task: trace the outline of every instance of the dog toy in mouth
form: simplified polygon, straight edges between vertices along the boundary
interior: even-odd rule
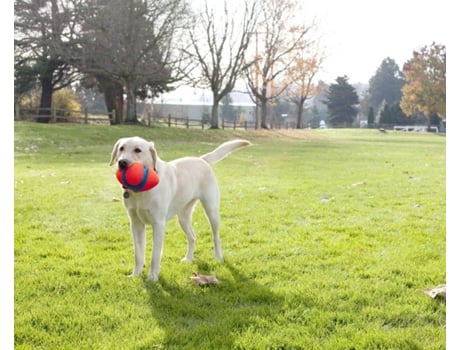
[[[145,166],[141,163],[135,161],[126,168],[118,168],[115,175],[117,179],[123,186],[125,188],[138,192],[146,191],[151,189],[156,186],[159,182],[159,178],[156,172],[151,168]]]

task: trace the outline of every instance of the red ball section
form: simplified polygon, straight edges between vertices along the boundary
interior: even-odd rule
[[[124,169],[117,169],[116,173],[116,177],[119,182],[126,188],[135,191],[140,192],[149,190],[156,186],[159,182],[159,178],[156,172],[151,168],[145,166],[141,163],[137,162],[131,164],[128,168]]]

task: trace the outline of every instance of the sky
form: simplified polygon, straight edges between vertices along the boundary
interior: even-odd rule
[[[420,1],[394,0],[378,1],[350,0],[346,1],[328,0],[319,0],[315,1],[304,1],[304,10],[307,15],[315,15],[321,35],[321,42],[325,48],[326,58],[321,75],[326,82],[334,81],[336,77],[345,75],[349,77],[350,83],[368,83],[370,79],[375,73],[384,59],[389,57],[395,60],[401,70],[404,63],[411,58],[414,50],[426,45],[430,45],[433,41],[447,46],[449,7],[446,1]]]
[[[347,75],[351,84],[362,83],[367,84],[371,78],[376,72],[384,59],[388,57],[394,59],[401,71],[405,62],[412,58],[413,51],[425,46],[430,45],[434,42],[445,45],[450,55],[452,51],[448,45],[449,19],[453,10],[446,0],[430,1],[387,0],[378,2],[369,0],[350,0],[346,1],[336,0],[301,0],[303,9],[300,17],[308,21],[314,18],[317,24],[317,30],[326,58],[316,78],[329,84],[334,82],[337,77]],[[175,91],[164,96],[165,101],[201,100],[202,90],[191,89],[182,87]],[[212,3],[216,6],[224,0],[218,0]],[[206,99],[210,99],[210,92],[205,92]],[[205,0],[192,0],[200,2]],[[241,90],[246,88],[237,87]]]

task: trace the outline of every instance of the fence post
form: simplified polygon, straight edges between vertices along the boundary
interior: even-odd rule
[[[171,116],[172,115],[168,114],[168,127],[171,127]]]
[[[201,122],[202,130],[204,130],[204,119],[202,116]]]
[[[84,112],[84,124],[88,124],[88,109],[89,108],[85,107]]]
[[[20,120],[19,117],[20,119],[20,114],[19,107],[20,109],[19,105],[14,106],[16,107],[15,110],[15,115],[14,120],[18,120],[16,121]]]
[[[187,130],[189,127],[189,119],[187,115],[186,117],[186,120],[185,121]]]
[[[245,119],[244,123],[244,127],[246,131],[247,129],[247,122]]]
[[[54,124],[56,121],[56,109],[57,108],[53,107],[51,109],[51,120]]]

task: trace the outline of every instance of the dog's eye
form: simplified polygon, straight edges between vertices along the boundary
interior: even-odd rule
[[[124,151],[124,146],[123,146],[121,147],[120,147],[119,151]]]
[[[135,148],[134,151],[136,153],[141,153],[141,149],[139,148]]]

